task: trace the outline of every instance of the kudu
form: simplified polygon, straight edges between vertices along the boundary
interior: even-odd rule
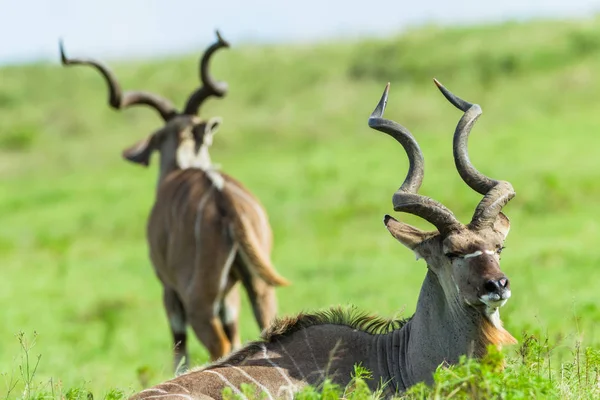
[[[183,112],[178,112],[167,99],[150,93],[138,91],[122,93],[116,78],[106,66],[96,60],[67,58],[61,41],[60,50],[63,65],[89,65],[98,70],[107,82],[110,94],[109,105],[118,110],[135,105],[147,105],[157,110],[165,122],[163,127],[124,151],[123,155],[127,160],[147,166],[153,151],[160,153],[160,166],[156,197],[147,225],[147,236],[151,261],[163,287],[163,299],[173,337],[174,349],[174,366],[189,366],[186,329],[189,323],[214,360],[228,353],[232,347],[239,347],[238,316],[240,301],[238,284],[240,280],[248,293],[258,324],[262,330],[273,321],[276,311],[275,286],[288,284],[286,280],[277,273],[271,262],[272,233],[265,210],[257,199],[239,182],[225,173],[218,172],[211,162],[208,151],[221,120],[218,116],[205,121],[196,116],[202,103],[211,96],[222,98],[228,90],[224,82],[216,82],[209,73],[209,61],[214,52],[230,45],[217,33],[217,41],[206,50],[200,61],[200,77],[203,85],[189,96]]]
[[[467,141],[471,128],[481,112],[480,106],[461,100],[435,81],[448,101],[464,112],[454,134],[454,158],[461,177],[474,190],[484,195],[468,225],[461,224],[451,211],[438,202],[418,194],[423,177],[424,165],[422,153],[416,141],[408,130],[395,122],[383,118],[388,95],[389,83],[369,121],[369,127],[389,134],[404,147],[409,159],[409,171],[403,183],[393,196],[394,210],[414,214],[432,223],[438,230],[426,232],[385,215],[384,223],[392,236],[426,260],[428,269],[418,300],[415,314],[407,321],[390,321],[335,309],[320,313],[279,320],[264,333],[261,341],[252,343],[215,364],[181,376],[138,393],[134,399],[167,398],[220,398],[223,389],[228,387],[235,393],[244,398],[239,388],[242,383],[254,384],[270,398],[293,397],[293,393],[306,384],[319,385],[326,375],[343,386],[349,382],[354,365],[360,363],[373,373],[372,388],[383,382],[388,396],[401,391],[420,381],[432,383],[432,374],[441,363],[456,363],[461,355],[482,356],[489,344],[499,345],[517,342],[502,326],[498,310],[510,296],[509,281],[499,268],[500,253],[509,228],[509,220],[499,211],[515,195],[510,183],[488,178],[475,169],[468,158]]]

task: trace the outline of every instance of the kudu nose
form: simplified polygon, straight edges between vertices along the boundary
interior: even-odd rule
[[[505,290],[509,288],[509,282],[508,278],[504,277],[501,278],[496,280],[489,280],[485,283],[484,287],[487,292],[492,293],[496,293],[500,294],[501,293]]]

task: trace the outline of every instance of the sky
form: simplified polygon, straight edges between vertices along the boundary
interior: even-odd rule
[[[600,11],[600,0],[416,0],[303,0],[299,1],[281,0],[77,0],[0,0],[0,64],[11,64],[45,60],[57,61],[57,38],[62,37],[70,53],[108,58],[133,58],[185,53],[201,48],[213,40],[216,27],[231,44],[254,42],[313,42],[332,39],[391,35],[412,27],[429,23],[444,25],[481,23],[536,18],[556,18],[590,16]]]

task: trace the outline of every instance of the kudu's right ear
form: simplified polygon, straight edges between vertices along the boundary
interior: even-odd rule
[[[156,147],[156,139],[155,134],[151,134],[146,138],[139,141],[132,146],[124,150],[122,154],[124,158],[128,160],[145,166],[149,165],[151,153]]]
[[[386,227],[393,237],[405,246],[414,251],[417,252],[416,248],[424,241],[438,234],[437,232],[423,231],[408,224],[401,222],[386,214],[383,221]],[[417,253],[417,257],[419,258],[422,256]]]
[[[498,232],[500,233],[506,238],[509,232],[510,228],[510,223],[509,219],[504,213],[500,212],[499,213],[494,223],[494,229]]]
[[[222,122],[222,117],[211,117],[207,122],[205,126],[205,130],[203,143],[210,147],[213,142],[213,138],[214,134],[218,131]]]

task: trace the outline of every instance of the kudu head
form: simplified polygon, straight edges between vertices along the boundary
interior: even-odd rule
[[[463,226],[448,208],[433,199],[418,194],[424,175],[424,159],[416,140],[406,128],[395,122],[383,118],[389,91],[388,84],[379,103],[369,119],[369,126],[390,135],[404,147],[409,159],[409,171],[403,183],[392,197],[394,210],[417,215],[437,227],[436,231],[424,231],[386,215],[383,222],[393,237],[415,252],[418,258],[424,258],[429,268],[436,276],[448,301],[454,303],[456,299],[461,306],[475,308],[496,325],[499,321],[497,311],[511,296],[509,280],[500,268],[500,254],[509,229],[509,219],[500,211],[515,194],[510,183],[491,179],[480,173],[470,162],[467,149],[467,141],[472,127],[482,112],[480,106],[466,102],[452,94],[435,79],[436,85],[450,102],[464,113],[455,130],[453,144],[453,150],[456,167],[464,182],[477,192],[484,196],[477,206],[469,224]]]
[[[67,58],[61,40],[60,51],[62,64],[66,66],[73,65],[88,65],[93,67],[101,73],[109,87],[109,105],[114,109],[119,110],[136,105],[145,105],[154,108],[166,123],[163,127],[123,151],[123,156],[128,160],[145,166],[149,165],[151,153],[156,150],[160,153],[161,163],[161,176],[174,169],[181,168],[196,167],[205,168],[210,166],[210,159],[208,155],[208,149],[221,122],[221,118],[215,117],[205,121],[197,116],[200,107],[205,100],[212,96],[221,98],[227,93],[227,83],[215,81],[209,72],[209,62],[214,52],[229,45],[217,31],[217,41],[206,50],[200,61],[200,78],[203,85],[191,93],[182,112],[177,111],[170,101],[160,96],[142,91],[130,91],[123,93],[115,76],[105,65],[93,59],[73,58]]]

